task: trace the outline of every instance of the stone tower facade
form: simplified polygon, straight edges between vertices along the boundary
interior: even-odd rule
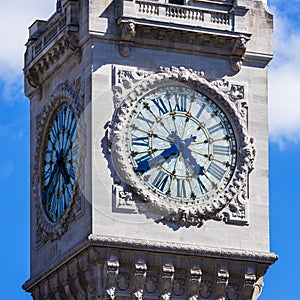
[[[278,257],[269,251],[268,160],[268,64],[272,57],[273,18],[263,1],[240,0],[61,0],[56,11],[47,21],[38,20],[30,26],[25,59],[25,94],[30,99],[31,129],[31,260],[30,279],[22,286],[36,299],[185,299],[236,300],[257,299],[262,291],[263,277],[269,267]]]

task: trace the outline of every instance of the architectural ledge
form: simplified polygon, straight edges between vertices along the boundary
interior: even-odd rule
[[[155,241],[134,240],[91,235],[81,244],[42,274],[27,281],[23,286],[25,290],[31,292],[35,299],[115,299],[119,297],[123,299],[169,299],[173,298],[180,299],[237,299],[241,300],[248,299],[256,300],[261,293],[263,284],[262,277],[269,266],[276,261],[277,257],[274,253],[203,247]],[[101,279],[99,282],[99,274],[101,274]]]
[[[130,56],[133,47],[161,48],[193,53],[202,53],[221,56],[227,59],[233,72],[239,72],[246,52],[246,45],[252,34],[239,32],[233,32],[228,30],[210,29],[202,27],[195,27],[187,25],[169,24],[161,22],[156,22],[152,20],[121,17],[118,20],[121,32],[119,47],[120,54],[124,57]]]
[[[271,252],[257,251],[245,250],[226,248],[208,247],[196,245],[191,245],[176,243],[172,243],[161,241],[154,241],[113,237],[106,236],[90,235],[89,238],[91,245],[95,246],[137,250],[146,251],[167,253],[189,255],[194,255],[203,257],[227,259],[243,261],[249,261],[259,263],[264,263],[270,265],[274,263],[279,258],[276,254]]]

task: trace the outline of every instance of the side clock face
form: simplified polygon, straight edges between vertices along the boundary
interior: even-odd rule
[[[75,182],[76,168],[76,164],[78,153],[77,124],[74,112],[70,104],[66,102],[64,102],[57,111],[52,121],[52,123],[49,129],[46,142],[44,156],[43,174],[42,195],[42,200],[45,211],[50,221],[57,223],[63,216],[67,208],[72,197],[73,189]]]
[[[235,168],[237,151],[236,142],[232,126],[223,111],[210,99],[201,93],[182,86],[167,86],[152,91],[139,100],[131,111],[126,128],[127,153],[134,172],[151,193],[158,197],[169,201],[187,205],[200,204],[213,199],[222,192],[232,177]]]

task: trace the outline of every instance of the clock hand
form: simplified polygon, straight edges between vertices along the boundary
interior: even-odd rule
[[[64,165],[63,164],[59,166],[60,173],[61,173],[64,179],[64,182],[67,184],[71,183],[70,182],[70,178],[68,174]]]
[[[196,140],[196,136],[191,136],[191,137],[184,140],[181,139],[175,131],[174,130],[171,134],[175,141],[175,142],[183,155],[183,157],[189,161],[194,171],[194,174],[204,175],[204,167],[199,165],[196,160],[192,155],[191,151],[188,147],[190,144]]]
[[[156,164],[163,159],[163,160],[167,160],[170,157],[176,155],[178,155],[178,149],[176,145],[175,144],[171,144],[170,148],[165,149],[162,153],[153,158],[147,160],[143,160],[138,163],[138,165],[135,170],[137,171],[146,172],[154,165]]]
[[[189,161],[194,171],[194,174],[200,175],[204,175],[204,167],[199,165],[196,160],[192,155],[192,153],[190,149],[186,147],[182,150],[183,157]]]
[[[58,163],[56,163],[53,169],[53,171],[51,175],[48,183],[45,189],[44,195],[46,196],[43,198],[47,200],[50,199],[50,195],[52,190],[53,185],[55,185],[57,181],[58,175],[59,174],[58,169],[59,168],[57,164]],[[49,198],[48,196],[49,194]]]

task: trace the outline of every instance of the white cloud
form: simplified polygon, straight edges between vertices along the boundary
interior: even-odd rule
[[[4,1],[1,3],[0,18],[0,38],[1,42],[0,51],[0,78],[2,85],[0,96],[3,102],[10,105],[15,103],[23,93],[23,75],[22,71],[23,67],[23,60],[25,49],[25,44],[28,38],[28,27],[37,19],[48,19],[55,10],[55,0],[26,0],[16,0],[14,1]]]
[[[292,22],[292,20],[285,19],[283,18],[275,12],[275,32],[274,36],[275,40],[275,55],[272,63],[271,64],[269,76],[270,81],[269,104],[269,127],[270,137],[272,141],[277,142],[283,145],[285,140],[286,141],[300,142],[300,57],[299,53],[300,45],[300,31]]]
[[[15,76],[22,73],[23,61],[23,54],[25,50],[24,46],[28,38],[28,28],[37,18],[42,19],[47,19],[55,10],[55,0],[50,1],[48,0],[15,0],[13,1],[4,1],[1,3],[0,18],[0,36],[1,40],[0,55],[0,75],[1,77],[5,76],[5,80],[14,80]]]

